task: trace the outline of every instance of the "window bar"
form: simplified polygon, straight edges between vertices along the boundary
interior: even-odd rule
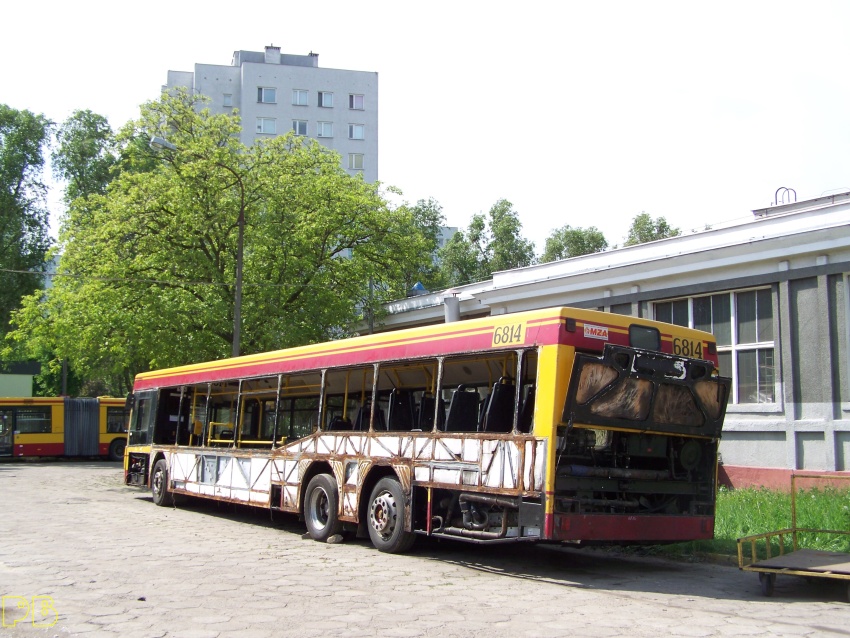
[[[184,400],[186,390],[186,386],[180,386],[180,395],[178,407],[177,420],[175,431],[175,446],[179,445],[181,429],[181,420],[183,416]]]
[[[433,425],[432,432],[437,432],[439,428],[440,419],[439,421],[440,400],[442,397],[442,383],[444,364],[444,357],[438,357],[437,362],[437,372],[434,387],[434,394],[435,400]]]
[[[230,448],[236,448],[238,439],[241,439],[241,427],[244,417],[244,406],[242,400],[242,392],[243,380],[239,378],[238,385],[236,403],[234,414],[234,422],[233,435]]]
[[[271,449],[273,450],[276,448],[278,439],[278,433],[280,410],[280,398],[283,375],[279,373],[277,380],[277,388],[275,402],[275,407]]]
[[[324,430],[323,423],[325,408],[326,380],[327,369],[321,369],[321,379],[319,399],[318,412],[319,417],[317,426],[319,430]]]
[[[517,350],[517,363],[515,381],[515,392],[513,416],[512,429],[512,434],[517,434],[519,423],[519,417],[522,385],[521,384],[525,350]]]
[[[380,364],[374,364],[373,369],[373,380],[371,396],[370,421],[369,432],[374,431],[373,427],[375,423],[375,419],[377,407],[377,389],[380,371]]]

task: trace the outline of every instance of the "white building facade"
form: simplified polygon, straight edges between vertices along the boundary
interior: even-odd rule
[[[708,330],[717,335],[721,374],[732,377],[733,387],[720,448],[725,479],[736,485],[754,484],[787,487],[789,473],[794,470],[850,472],[850,231],[850,192],[757,210],[747,223],[495,274],[492,280],[393,303],[382,330],[442,322],[449,308],[462,319],[560,305],[590,308],[656,319]]]
[[[255,140],[284,134],[290,131],[316,140],[339,153],[343,167],[352,175],[362,174],[367,182],[378,180],[378,73],[322,68],[318,66],[318,54],[298,55],[282,54],[279,47],[267,46],[263,52],[235,51],[230,65],[195,64],[194,72],[169,71],[165,89],[183,87],[194,93],[208,96],[211,100],[210,107],[213,112],[230,113],[237,108],[242,120],[241,142],[250,146]]]

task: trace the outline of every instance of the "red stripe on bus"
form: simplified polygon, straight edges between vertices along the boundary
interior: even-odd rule
[[[713,516],[620,515],[593,514],[585,515],[562,515],[555,515],[555,526],[553,540],[565,541],[570,540],[574,541],[591,539],[605,541],[680,541],[713,538],[714,525]]]
[[[14,456],[60,456],[64,454],[64,443],[43,443],[21,444],[14,444]]]

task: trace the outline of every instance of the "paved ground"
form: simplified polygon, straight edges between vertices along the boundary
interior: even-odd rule
[[[777,580],[775,598],[762,598],[756,577],[728,566],[680,563],[542,546],[483,547],[443,542],[418,543],[411,555],[382,555],[363,540],[329,546],[304,538],[302,524],[290,516],[271,521],[268,512],[207,503],[179,509],[154,507],[147,493],[122,486],[119,465],[96,462],[0,463],[0,594],[6,598],[6,624],[24,615],[14,605],[37,595],[36,622],[56,624],[48,628],[32,627],[32,617],[0,632],[0,636],[96,636],[135,637],[408,636],[575,636],[850,636],[850,604],[844,602],[844,588],[787,577]]]

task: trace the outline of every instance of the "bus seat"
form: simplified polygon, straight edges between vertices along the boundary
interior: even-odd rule
[[[479,395],[476,389],[471,390],[461,383],[453,394],[450,401],[446,423],[445,431],[450,432],[473,432],[477,430],[478,421]]]
[[[436,398],[428,395],[422,397],[418,408],[418,412],[416,421],[418,429],[422,431],[429,431],[433,429]],[[440,397],[439,402],[440,409],[437,415],[438,421],[438,430],[444,430],[446,417],[444,400]]]
[[[371,403],[367,403],[360,408],[356,417],[353,429],[356,431],[369,431],[371,408]],[[381,408],[376,409],[375,418],[374,429],[378,431],[387,429],[383,411]]]
[[[513,427],[513,421],[516,391],[516,387],[509,379],[503,378],[494,384],[485,412],[481,431],[509,433]]]
[[[335,416],[330,422],[327,428],[328,431],[349,431],[353,429],[351,421],[346,417],[339,416]]]
[[[234,436],[234,431],[231,429],[225,429],[221,431],[219,435],[218,434],[218,439],[223,440],[227,440],[232,441]]]
[[[520,432],[526,433],[530,433],[532,428],[533,422],[535,398],[535,386],[529,386],[521,409],[518,428]]]
[[[390,393],[387,421],[389,430],[412,430],[415,423],[414,412],[413,397],[410,392],[394,388]]]

